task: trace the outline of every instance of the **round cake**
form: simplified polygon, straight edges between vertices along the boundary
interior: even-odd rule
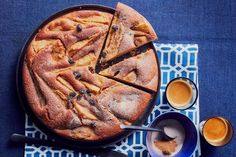
[[[90,140],[99,140],[114,136],[122,132],[119,124],[124,124],[129,125],[135,123],[144,113],[158,89],[158,67],[155,49],[144,46],[157,38],[156,34],[148,21],[136,11],[128,6],[121,3],[118,3],[114,14],[97,10],[80,10],[70,12],[55,18],[40,28],[28,46],[23,65],[23,81],[24,91],[29,105],[33,112],[41,122],[54,132],[60,135],[74,139]]]

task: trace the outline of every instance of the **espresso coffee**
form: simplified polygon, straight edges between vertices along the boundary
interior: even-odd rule
[[[232,137],[233,131],[232,127],[227,120],[221,117],[215,117],[208,119],[205,123],[203,127],[203,135],[207,142],[212,145],[215,146],[222,146],[229,142],[229,141]]]
[[[192,98],[192,88],[190,84],[187,81],[183,80],[173,80],[168,86],[166,93],[167,98],[169,102],[173,107],[178,108],[183,108],[187,105],[188,105]]]

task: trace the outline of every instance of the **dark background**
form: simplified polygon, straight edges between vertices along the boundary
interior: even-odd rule
[[[159,36],[158,42],[163,43],[195,43],[199,44],[199,73],[200,95],[200,115],[202,120],[210,116],[217,115],[222,116],[228,119],[236,126],[236,65],[236,1],[232,0],[143,0],[127,0],[123,2],[134,8],[148,19],[153,26]],[[13,132],[24,133],[24,112],[20,108],[16,93],[15,74],[17,58],[21,49],[30,33],[46,18],[53,13],[67,7],[80,4],[91,3],[102,4],[108,6],[115,7],[117,1],[87,0],[34,0],[30,1],[16,0],[1,0],[0,3],[0,94],[0,157],[12,157],[23,156],[23,147],[16,147],[9,143],[9,137]],[[209,147],[202,139],[202,156],[217,157],[232,157],[236,156],[236,139],[235,136],[229,145],[218,148]]]

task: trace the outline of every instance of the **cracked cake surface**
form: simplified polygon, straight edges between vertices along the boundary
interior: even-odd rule
[[[148,51],[120,62],[111,66],[106,74],[99,75],[96,71],[96,66],[99,61],[100,54],[105,43],[106,37],[109,33],[109,29],[114,14],[93,10],[80,10],[67,13],[54,19],[41,28],[37,32],[28,46],[23,65],[23,84],[26,97],[29,104],[33,112],[41,122],[56,133],[69,138],[87,140],[91,141],[103,139],[117,135],[123,131],[120,127],[120,123],[129,125],[136,122],[145,112],[153,97],[152,93],[147,92],[119,81],[105,76],[114,76],[117,70],[122,72],[116,76],[122,79],[127,80],[135,84],[154,90],[155,82],[150,84],[152,78],[157,79],[157,65],[155,55],[153,55],[154,51],[150,49]],[[143,70],[149,66],[144,64],[148,61],[153,70],[148,72],[148,77]],[[128,75],[133,71],[138,72],[136,77],[137,81],[132,80]],[[124,68],[119,69],[120,66],[126,64]]]

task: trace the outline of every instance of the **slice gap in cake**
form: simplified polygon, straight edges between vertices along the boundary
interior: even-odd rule
[[[147,49],[146,51],[135,56],[128,58],[127,58],[122,61],[112,65],[109,67],[99,72],[100,75],[106,76],[122,82],[136,87],[146,91],[152,91],[157,92],[158,82],[158,75],[157,62],[154,50],[152,49]]]
[[[109,32],[106,42],[105,47],[101,55],[102,56],[101,61],[103,63],[118,57],[133,50],[134,49],[154,40],[158,38],[154,30],[148,21],[140,14],[136,11],[130,7],[124,4],[120,3],[118,3],[116,9],[116,10]]]
[[[149,93],[144,91],[122,83],[96,74],[99,78],[103,80],[103,82],[110,82],[111,85],[106,87],[102,89],[101,93],[97,96],[98,103],[100,103],[100,105],[104,105],[108,108],[111,113],[115,115],[118,119],[122,119],[128,122],[133,123],[138,120],[139,116],[142,116],[146,109],[152,99],[152,95]]]

